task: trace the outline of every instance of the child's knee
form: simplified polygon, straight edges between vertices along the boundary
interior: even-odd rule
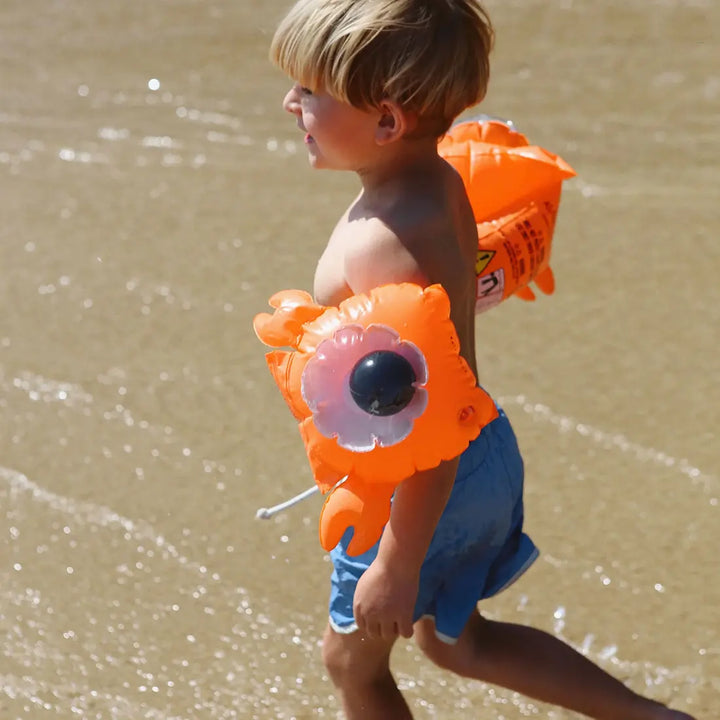
[[[337,633],[328,626],[324,635],[322,649],[322,659],[325,667],[333,683],[339,687],[357,686],[371,684],[379,678],[385,677],[389,670],[388,662],[389,650],[372,641],[365,641],[358,631],[347,635]]]
[[[416,642],[426,657],[436,665],[442,669],[454,672],[456,663],[455,654],[455,646],[445,643],[434,636],[421,639],[419,637]]]
[[[437,637],[434,624],[430,621],[416,631],[416,642],[426,656],[435,664],[442,669],[464,676],[477,671],[478,663],[482,662],[484,656],[488,655],[483,640],[483,626],[486,621],[478,615],[472,617],[456,642],[452,644],[446,642]]]
[[[342,677],[351,671],[350,665],[351,660],[338,634],[328,627],[325,632],[322,645],[322,657],[323,663],[334,683],[338,684]]]
[[[429,619],[425,619],[416,624],[414,634],[417,645],[425,655],[429,659],[440,668],[454,672],[457,664],[457,646],[454,644],[450,644],[439,639],[435,631],[435,626],[433,621]]]

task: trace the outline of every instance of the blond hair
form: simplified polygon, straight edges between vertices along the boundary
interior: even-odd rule
[[[464,109],[481,101],[485,95],[489,78],[489,56],[493,41],[492,25],[485,11],[476,0],[298,0],[281,22],[273,38],[270,51],[271,58],[287,75],[313,90],[320,89],[345,102],[362,109],[379,108],[383,100],[395,100],[404,110],[417,114],[419,130],[424,134],[442,135]]]

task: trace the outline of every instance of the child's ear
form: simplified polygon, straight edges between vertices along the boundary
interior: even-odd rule
[[[380,115],[378,121],[375,134],[376,138],[376,142],[380,145],[384,145],[400,139],[408,132],[412,129],[409,116],[395,101],[387,100],[382,102],[379,108]]]

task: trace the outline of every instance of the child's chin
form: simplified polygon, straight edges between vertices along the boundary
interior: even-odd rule
[[[320,158],[315,155],[311,154],[308,158],[309,165],[314,169],[327,169],[328,165]]]

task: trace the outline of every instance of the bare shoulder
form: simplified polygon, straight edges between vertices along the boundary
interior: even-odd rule
[[[443,161],[432,175],[420,175],[412,179],[402,191],[378,208],[361,208],[350,214],[350,224],[356,226],[355,241],[346,248],[345,273],[349,284],[356,293],[384,283],[413,282],[423,285],[441,283],[452,296],[464,296],[464,287],[473,275],[477,239],[477,233],[471,210],[459,175]]]
[[[377,286],[391,283],[414,282],[421,285],[426,285],[434,282],[423,269],[417,250],[417,240],[380,217],[365,217],[361,222],[363,229],[355,234],[355,241],[346,248],[344,273],[348,283],[354,292],[365,292]]]

